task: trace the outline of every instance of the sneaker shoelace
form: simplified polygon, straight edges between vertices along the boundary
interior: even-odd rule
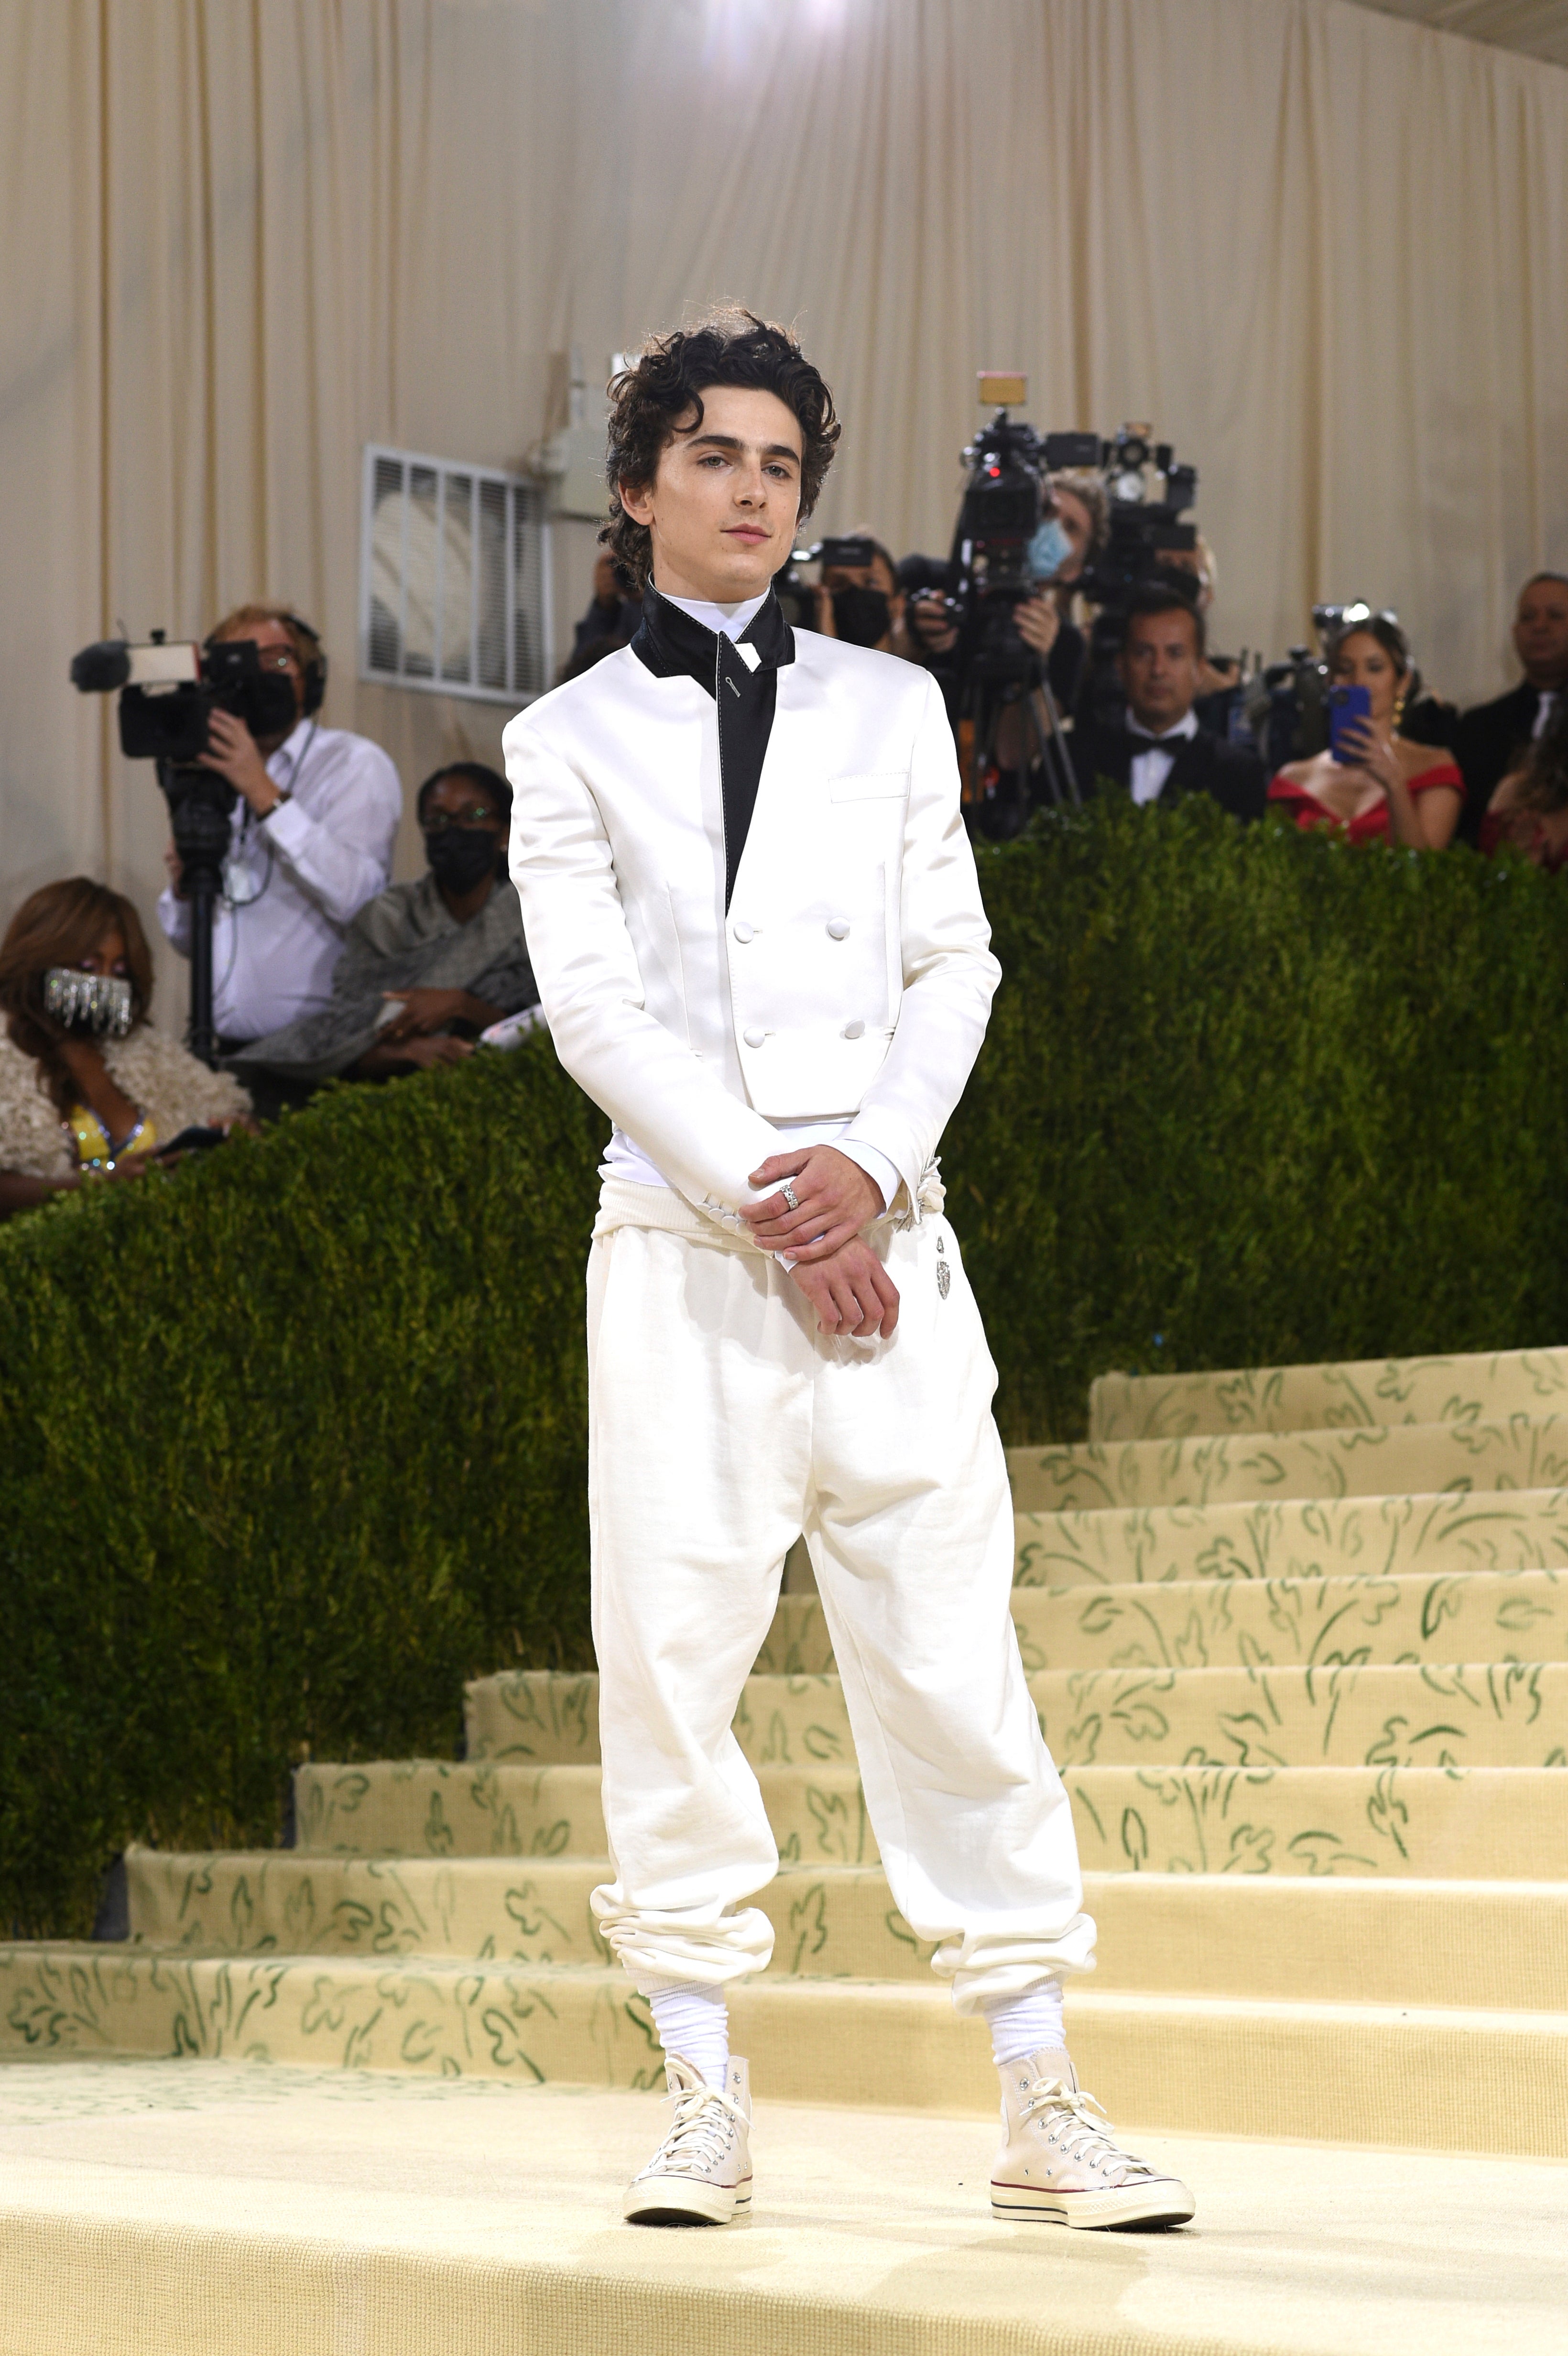
[[[1019,2110],[1019,2126],[1028,2126],[1040,2114],[1054,2114],[1060,2123],[1049,2131],[1048,2140],[1066,2158],[1079,2165],[1097,2169],[1110,2187],[1120,2187],[1139,2178],[1152,2178],[1155,2172],[1146,2162],[1115,2145],[1106,2115],[1094,2097],[1083,2090],[1074,2090],[1061,2079],[1036,2079],[1025,2095]]]
[[[665,2097],[676,2105],[675,2118],[655,2164],[661,2167],[676,2162],[694,2169],[720,2160],[723,2155],[726,2115],[745,2127],[749,2123],[743,2111],[721,2091],[705,2083]]]

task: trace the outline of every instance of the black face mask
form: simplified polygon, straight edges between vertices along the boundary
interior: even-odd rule
[[[891,605],[887,594],[874,589],[852,586],[834,592],[832,602],[836,635],[845,642],[864,647],[876,647],[891,629]]]
[[[485,877],[499,870],[501,853],[496,839],[487,830],[461,828],[449,825],[426,837],[427,862],[438,884],[460,897],[474,890]]]

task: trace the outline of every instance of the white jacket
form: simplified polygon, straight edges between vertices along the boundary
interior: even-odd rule
[[[516,716],[503,737],[514,799],[510,860],[542,1004],[560,1059],[590,1096],[696,1204],[731,1210],[758,1194],[747,1174],[783,1144],[771,1121],[854,1116],[848,1136],[880,1149],[901,1172],[912,1201],[976,1058],[998,975],[961,811],[954,741],[938,691],[925,672],[901,660],[802,630],[778,678],[775,716],[729,916],[714,699],[689,676],[656,677],[626,648]]]

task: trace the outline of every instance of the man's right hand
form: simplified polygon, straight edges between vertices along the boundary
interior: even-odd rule
[[[874,1249],[858,1235],[826,1259],[791,1267],[790,1276],[816,1311],[819,1331],[840,1338],[851,1334],[859,1338],[889,1337],[893,1333],[899,1315],[899,1292]]]
[[[163,860],[170,888],[176,899],[183,900],[188,896],[184,890],[183,865],[181,855],[171,837],[165,845]]]

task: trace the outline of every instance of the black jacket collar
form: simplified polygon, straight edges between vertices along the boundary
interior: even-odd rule
[[[645,594],[641,624],[631,642],[632,650],[656,677],[690,676],[711,695],[716,692],[720,637],[668,601],[650,584]],[[758,669],[774,671],[795,660],[794,634],[784,616],[776,595],[772,589],[738,641],[752,648],[759,658]]]

